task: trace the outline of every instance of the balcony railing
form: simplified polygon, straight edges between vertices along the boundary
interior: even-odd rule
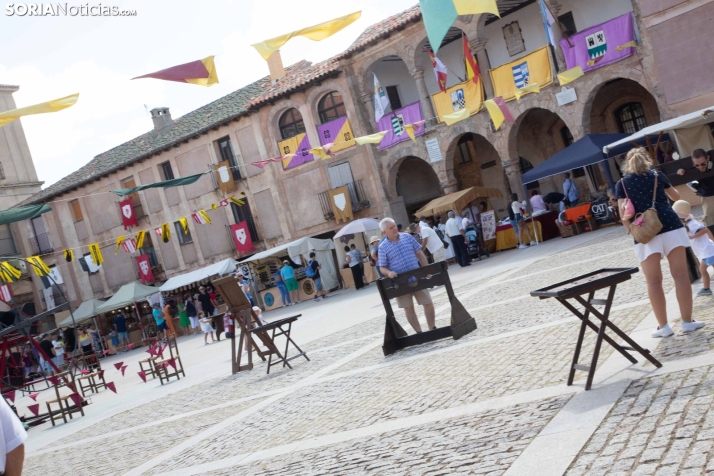
[[[50,253],[54,251],[54,250],[50,233],[41,233],[28,239],[31,248],[34,255],[40,255]]]
[[[363,189],[362,180],[358,180],[344,185],[348,187],[353,214],[354,213],[370,207],[370,202]],[[320,193],[319,197],[324,217],[328,221],[334,219],[334,213],[330,202],[328,190]]]

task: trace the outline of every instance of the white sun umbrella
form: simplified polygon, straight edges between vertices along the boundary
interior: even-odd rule
[[[369,231],[379,229],[379,221],[375,219],[369,218],[363,218],[352,221],[344,227],[335,235],[335,239],[345,235],[363,233]]]

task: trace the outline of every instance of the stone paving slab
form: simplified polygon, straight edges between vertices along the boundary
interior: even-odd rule
[[[630,475],[703,474],[714,472],[714,379],[714,365],[638,380],[632,383],[611,411],[568,470],[566,476],[589,475]]]
[[[693,315],[694,320],[707,323],[705,327],[693,333],[682,334],[680,324],[670,322],[670,326],[675,330],[675,335],[662,340],[654,355],[660,361],[665,362],[681,358],[704,354],[714,350],[714,313],[711,312],[714,307],[714,297],[710,296],[699,296],[694,298]]]
[[[569,397],[560,397],[473,415],[385,433],[377,437],[371,437],[309,451],[299,451],[280,458],[277,462],[269,460],[207,473],[207,475],[242,475],[281,476],[350,474],[355,475],[385,475],[420,474],[429,475],[502,474],[517,457],[529,442],[567,401]]]

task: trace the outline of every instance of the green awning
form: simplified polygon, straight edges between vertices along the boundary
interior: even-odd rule
[[[52,210],[48,204],[39,204],[37,205],[33,205],[22,207],[14,208],[3,211],[0,212],[0,225],[8,224],[38,217],[43,214]]]
[[[166,188],[187,185],[197,182],[204,174],[211,172],[209,171],[198,174],[154,183],[118,190],[113,190],[112,192],[122,197],[139,191],[151,188]]]

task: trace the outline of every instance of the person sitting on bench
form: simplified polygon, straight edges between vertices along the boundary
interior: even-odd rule
[[[390,218],[384,218],[380,223],[380,228],[387,237],[379,244],[378,255],[378,264],[383,275],[392,279],[396,278],[398,274],[403,274],[428,264],[426,257],[421,249],[421,245],[410,235],[406,233],[400,233],[394,220]],[[413,298],[416,298],[417,303],[423,307],[429,329],[435,329],[435,311],[430,294],[428,290],[420,290],[413,293],[398,297],[397,301],[398,307],[404,309],[408,321],[417,333],[422,332],[414,307]]]

